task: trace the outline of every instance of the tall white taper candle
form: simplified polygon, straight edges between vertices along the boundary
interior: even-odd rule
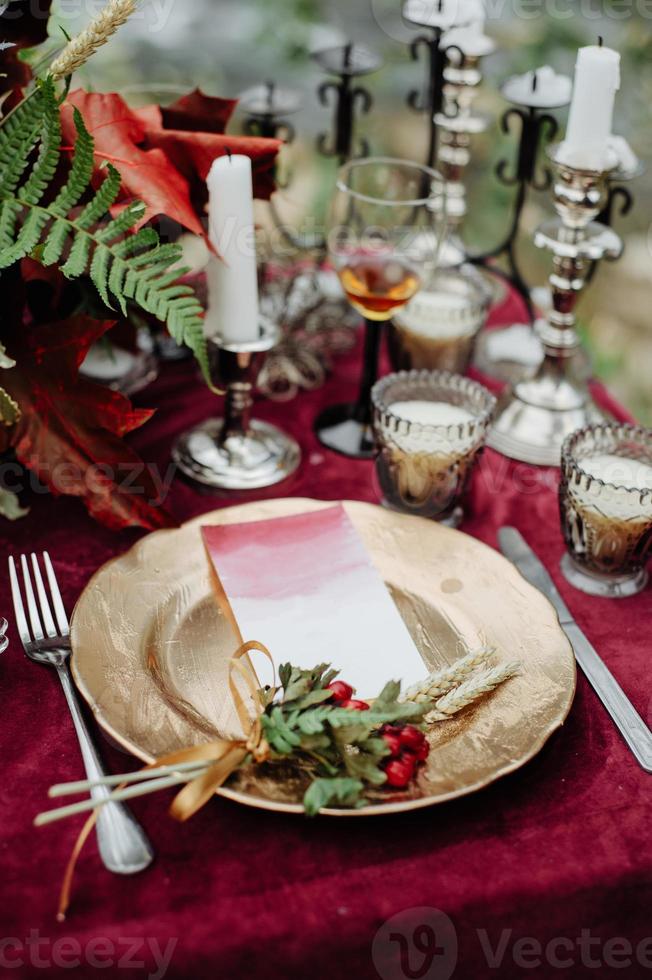
[[[563,162],[573,167],[599,171],[608,166],[608,143],[612,130],[615,95],[620,86],[620,55],[612,49],[598,45],[579,48],[576,65],[573,94],[569,116],[566,138],[561,147],[560,155]]]
[[[233,155],[218,158],[213,164],[207,179],[209,194],[209,236],[221,259],[211,257],[208,268],[209,306],[206,317],[206,333],[211,336],[218,335],[225,343],[243,343],[255,340],[259,337],[259,307],[253,200],[252,166],[250,158],[243,155]]]

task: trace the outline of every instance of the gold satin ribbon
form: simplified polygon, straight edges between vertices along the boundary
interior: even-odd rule
[[[181,822],[186,821],[204,806],[229,777],[251,753],[256,763],[264,762],[269,756],[270,748],[263,736],[261,717],[265,706],[259,696],[259,683],[251,664],[243,665],[242,658],[255,650],[265,655],[274,669],[274,661],[268,648],[257,641],[249,641],[240,646],[229,663],[229,686],[244,737],[236,740],[217,739],[211,742],[171,753],[144,767],[143,772],[160,767],[192,762],[207,762],[207,767],[175,796],[169,811],[172,817]],[[64,921],[70,903],[74,871],[81,852],[98,818],[101,808],[99,806],[86,821],[77,839],[66,868],[59,900],[57,920]],[[245,685],[248,698],[243,698],[236,684],[236,675],[240,676]],[[249,698],[257,709],[253,718],[246,704]],[[128,784],[122,784],[113,792],[118,792]]]

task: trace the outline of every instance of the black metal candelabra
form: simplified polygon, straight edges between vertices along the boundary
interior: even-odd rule
[[[301,108],[301,99],[296,92],[278,87],[274,81],[267,81],[264,85],[260,85],[246,91],[239,98],[239,108],[247,114],[243,124],[243,130],[247,135],[281,140],[286,144],[292,143],[296,135],[295,127],[284,118],[293,114]]]
[[[542,147],[553,140],[558,131],[558,121],[548,112],[541,112],[537,107],[530,105],[513,105],[505,111],[501,121],[501,129],[504,134],[510,134],[512,121],[520,125],[519,140],[515,162],[510,173],[510,161],[501,158],[496,167],[496,177],[504,186],[515,189],[510,225],[504,238],[495,246],[480,254],[468,255],[469,262],[488,268],[493,274],[498,273],[517,290],[526,305],[531,322],[534,322],[535,316],[529,288],[521,271],[517,251],[517,242],[523,209],[527,200],[529,190],[544,191],[550,188],[552,179],[550,168],[545,164],[540,168],[538,163]],[[507,261],[508,272],[504,273],[494,264],[503,257]]]
[[[429,34],[422,34],[410,41],[410,54],[413,61],[420,62],[420,52],[424,50],[427,58],[426,81],[423,91],[415,88],[408,93],[407,104],[413,110],[421,114],[426,114],[429,121],[429,142],[426,160],[429,167],[434,167],[437,158],[438,144],[438,127],[435,121],[435,116],[442,111],[444,86],[444,71],[447,61],[447,53],[441,46],[444,30],[440,27],[432,27]]]
[[[363,136],[355,147],[355,129],[356,113],[368,114],[373,106],[373,97],[365,87],[354,83],[356,79],[376,71],[383,65],[380,57],[365,47],[350,42],[345,45],[320,51],[312,55],[315,61],[326,73],[337,76],[337,81],[327,80],[319,86],[318,93],[321,104],[328,107],[332,95],[334,99],[334,123],[332,135],[320,133],[317,143],[318,149],[324,156],[337,158],[342,165],[353,157],[363,157],[369,155],[369,143]]]

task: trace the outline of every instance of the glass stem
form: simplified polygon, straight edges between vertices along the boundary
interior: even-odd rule
[[[365,319],[365,332],[362,375],[358,398],[355,410],[355,420],[364,425],[370,425],[372,420],[371,391],[378,378],[379,368],[379,358],[382,335],[382,323]]]

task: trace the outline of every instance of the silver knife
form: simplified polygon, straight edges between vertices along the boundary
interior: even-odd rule
[[[526,580],[545,595],[556,609],[561,625],[573,648],[577,662],[612,718],[639,763],[646,772],[652,772],[652,733],[585,635],[578,626],[544,566],[523,538],[519,531],[512,527],[503,527],[497,532],[501,551],[518,569]]]

